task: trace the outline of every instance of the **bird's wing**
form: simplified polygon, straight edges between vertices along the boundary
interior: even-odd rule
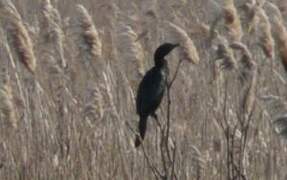
[[[140,84],[138,89],[136,102],[137,104],[137,113],[140,115],[148,115],[154,112],[160,103],[164,92],[164,85],[162,77],[160,73],[153,68],[151,70],[147,72]]]

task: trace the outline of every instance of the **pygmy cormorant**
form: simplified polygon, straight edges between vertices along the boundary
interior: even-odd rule
[[[143,140],[145,136],[146,129],[148,116],[152,115],[151,116],[157,119],[157,116],[155,112],[162,100],[166,87],[166,83],[168,74],[168,70],[167,61],[164,59],[166,55],[170,53],[175,47],[179,46],[178,44],[164,43],[157,48],[154,54],[154,61],[155,65],[146,73],[139,85],[137,93],[136,102],[137,113],[140,118],[138,127],[139,135],[136,136],[135,147],[137,147],[141,144],[141,140]]]

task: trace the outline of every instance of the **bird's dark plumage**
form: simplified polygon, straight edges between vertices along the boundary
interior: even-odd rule
[[[140,119],[138,128],[140,136],[136,136],[135,147],[137,147],[141,144],[141,140],[143,140],[145,136],[146,129],[148,116],[151,115],[154,117],[156,117],[155,111],[159,106],[162,100],[166,87],[166,83],[168,72],[167,61],[163,58],[168,54],[176,47],[179,45],[177,44],[165,43],[159,46],[155,52],[154,57],[155,64],[153,68],[148,71],[143,78],[138,88],[136,102],[137,114],[139,115]]]

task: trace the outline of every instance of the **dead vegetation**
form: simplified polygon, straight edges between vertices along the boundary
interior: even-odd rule
[[[286,138],[287,126],[286,85],[287,53],[286,4],[284,0],[267,1],[263,0],[184,1],[165,1],[153,0],[143,1],[97,1],[20,0],[0,0],[0,63],[1,67],[0,86],[0,179],[126,179],[219,179],[264,179],[269,180],[286,179]],[[168,57],[170,76],[169,89],[158,112],[159,124],[152,119],[148,120],[148,132],[143,147],[138,150],[134,148],[133,140],[137,122],[134,99],[137,85],[145,71],[153,65],[153,51],[159,44],[170,41],[182,45],[175,55]]]

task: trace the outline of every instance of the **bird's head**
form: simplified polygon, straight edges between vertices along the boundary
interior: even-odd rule
[[[159,46],[156,50],[154,54],[154,58],[155,62],[165,59],[163,58],[170,53],[173,49],[179,46],[179,44],[165,43],[163,43],[163,44]]]

